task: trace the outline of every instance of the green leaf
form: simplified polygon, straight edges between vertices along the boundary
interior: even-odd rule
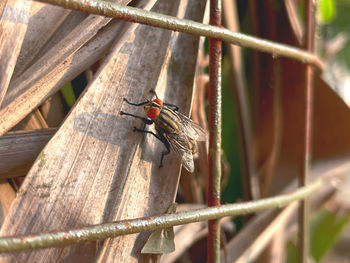
[[[319,262],[324,255],[334,246],[340,236],[343,229],[349,221],[349,215],[345,215],[339,218],[331,212],[327,210],[321,210],[316,216],[313,220],[311,224],[311,252],[316,262]]]
[[[333,248],[336,243],[341,235],[344,228],[350,221],[350,214],[348,213],[341,217],[338,217],[333,213],[325,209],[318,212],[313,218],[310,223],[310,251],[312,259],[316,262],[321,262],[322,257],[324,257],[329,250]],[[298,248],[295,246],[297,237],[295,234],[292,241],[287,243],[287,263],[297,263]]]
[[[223,200],[221,201],[224,203],[232,203],[239,199],[243,197],[242,188],[241,176],[241,172],[240,163],[241,165],[239,146],[239,129],[237,125],[238,121],[237,118],[236,107],[234,103],[233,98],[230,75],[231,71],[230,70],[229,57],[224,57],[222,62],[223,66],[222,75],[222,87],[223,91],[222,102],[222,121],[223,125],[222,130],[222,146],[226,156],[227,160],[230,165],[230,173],[226,187],[222,195]]]
[[[335,4],[335,0],[320,0],[319,4],[318,13],[318,17],[321,23],[325,23],[323,24],[329,23],[334,19],[336,12]]]
[[[76,98],[71,83],[68,83],[62,87],[61,90],[63,96],[65,101],[70,108],[73,106],[76,100]]]

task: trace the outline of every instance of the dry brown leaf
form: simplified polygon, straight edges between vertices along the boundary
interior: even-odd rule
[[[12,131],[25,130],[31,130],[44,128],[48,128],[48,126],[44,118],[41,113],[38,109],[35,109],[34,111],[27,116],[12,129]]]
[[[11,204],[15,198],[15,192],[7,180],[0,179],[0,228],[2,224],[9,211]]]
[[[43,48],[47,42],[66,19],[71,11],[67,9],[60,7],[41,3],[36,1],[32,1],[31,9],[27,32],[23,41],[22,47],[17,61],[13,77],[16,78],[28,67],[33,59],[40,53],[44,52]],[[79,17],[76,13],[74,17]],[[71,28],[76,25],[71,25]],[[88,15],[84,13],[85,17]]]
[[[8,89],[9,83],[13,73],[15,66],[27,28],[30,13],[31,1],[13,0],[7,0],[3,7],[0,19],[0,90],[0,106]]]
[[[304,36],[304,31],[305,33],[303,22],[300,17],[298,13],[299,12],[298,1],[288,0],[284,0],[284,3],[290,24],[294,34],[300,46],[302,45],[305,37]]]
[[[135,24],[126,23],[121,21],[114,20],[107,26],[101,30],[93,38],[95,32],[85,34],[85,39],[81,34],[81,30],[89,31],[92,27],[96,32],[100,25],[99,23],[91,25],[90,20],[94,21],[92,16],[88,21],[85,20],[78,26],[72,32],[29,68],[19,78],[12,81],[10,85],[10,89],[5,99],[4,105],[8,105],[0,111],[0,135],[3,134],[17,123],[50,96],[59,90],[65,84],[70,81],[80,73],[101,58],[106,51],[110,46],[126,40],[135,28]],[[145,9],[149,9],[154,4],[155,0],[149,1],[145,0],[138,3],[141,6],[145,6]],[[62,45],[71,45],[66,54],[62,54]],[[77,50],[82,44],[86,45]],[[61,57],[55,53],[60,52]],[[84,28],[86,24],[89,28]],[[89,42],[90,37],[93,37]],[[79,43],[77,43],[79,37]]]
[[[24,131],[15,132],[11,132],[1,137],[0,138],[0,178],[7,178],[26,175],[33,163],[36,158],[40,152],[46,144],[52,137],[56,131],[56,129],[44,129],[40,130]]]
[[[160,258],[162,254],[172,253],[175,249],[174,236],[174,228],[172,227],[162,229],[153,231],[152,232],[147,241],[144,245],[141,251],[141,254],[145,255],[150,254],[155,254],[159,256]],[[176,213],[177,203],[172,203],[166,212],[166,214]]]
[[[41,112],[49,128],[50,127],[59,127],[65,118],[64,107],[62,100],[62,98],[59,93],[56,93],[43,103],[40,108],[40,112]]]
[[[101,66],[94,79],[84,95],[78,102],[59,130],[40,155],[28,175],[1,230],[1,236],[38,232],[62,228],[75,227],[109,221],[163,213],[173,201],[176,194],[180,164],[174,156],[165,157],[163,170],[158,168],[160,155],[163,145],[152,137],[132,132],[132,126],[142,127],[142,122],[118,115],[121,109],[142,115],[142,110],[122,103],[122,98],[126,97],[130,100],[142,100],[142,97],[150,98],[149,90],[155,87],[159,95],[170,103],[178,104],[182,112],[189,113],[198,46],[198,37],[139,25],[134,35],[130,37],[126,43],[119,43]],[[147,238],[147,234],[143,233],[108,240],[103,242],[26,252],[4,257],[3,262],[26,261],[37,262],[44,259],[48,261],[80,261],[97,260],[103,262],[137,262],[141,248]],[[189,1],[159,1],[154,11],[201,21],[204,9],[203,5]]]

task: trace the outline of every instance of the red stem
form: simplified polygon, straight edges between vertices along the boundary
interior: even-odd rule
[[[305,109],[305,120],[304,155],[304,159],[302,163],[300,181],[299,185],[304,186],[308,184],[308,180],[310,167],[311,153],[312,129],[313,97],[313,74],[314,68],[310,65],[306,65],[306,76]],[[309,257],[310,235],[309,217],[310,211],[310,202],[308,198],[300,202],[299,224],[300,228],[299,233],[299,262],[308,262]],[[312,0],[307,0],[307,26],[306,35],[307,41],[305,45],[308,51],[313,52],[314,50],[315,24],[315,6]]]
[[[209,57],[210,61],[209,70],[210,81],[209,88],[209,130],[210,134],[209,143],[209,161],[208,206],[220,206],[221,169],[221,101],[222,97],[221,92],[221,57],[222,53],[221,48],[222,41],[218,39],[209,39]],[[208,226],[208,262],[220,262],[220,224],[219,220],[210,220]],[[221,26],[221,0],[210,0],[210,25]]]

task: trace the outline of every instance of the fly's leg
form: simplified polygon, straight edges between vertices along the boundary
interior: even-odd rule
[[[139,103],[136,103],[130,102],[125,98],[122,100],[125,101],[127,104],[135,106],[142,106],[148,103],[150,102],[148,101],[143,102]]]
[[[173,104],[165,103],[163,101],[163,105],[170,107],[174,107],[173,108],[172,110],[174,111],[178,111],[179,109],[179,107]],[[157,99],[159,99],[157,93],[153,90],[149,91],[155,95]]]
[[[151,134],[161,141],[162,141],[161,137],[157,134],[152,132],[153,131],[151,131],[140,129],[136,127],[134,127],[133,130],[134,132],[138,132]]]
[[[154,123],[154,121],[152,120],[150,120],[146,118],[139,116],[128,113],[121,111],[120,110],[120,115],[125,115],[130,116],[135,118],[140,119],[147,125],[150,125]]]
[[[160,163],[159,168],[163,167],[163,160],[164,156],[169,154],[170,152],[170,145],[167,139],[161,134],[159,135],[161,139],[160,139],[162,143],[163,143],[166,148],[166,151],[163,151],[161,156],[161,160]]]
[[[151,134],[154,136],[163,143],[166,148],[166,151],[163,151],[162,154],[160,163],[159,168],[163,167],[163,160],[164,156],[170,153],[170,145],[166,138],[161,134],[157,134],[152,132],[152,131],[143,130],[136,127],[134,127],[133,131],[135,132],[139,132]]]
[[[149,125],[153,124],[153,121],[143,117],[135,115],[121,111],[120,110],[120,115],[125,115],[140,119],[146,124]],[[141,106],[146,104],[149,103],[148,101],[139,103],[135,103],[129,102],[126,98],[122,99],[127,103],[134,106]]]
[[[179,107],[173,104],[165,103],[162,104],[169,107],[173,107],[172,111],[173,110],[174,111],[178,111],[179,109]]]

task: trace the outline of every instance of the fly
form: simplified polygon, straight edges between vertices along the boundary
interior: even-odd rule
[[[207,132],[189,118],[177,111],[179,108],[175,105],[165,103],[156,96],[156,99],[139,103],[133,103],[124,98],[124,101],[130,105],[137,106],[144,106],[144,110],[146,114],[147,118],[135,115],[121,111],[120,114],[137,118],[142,120],[147,125],[155,124],[156,133],[134,127],[133,131],[152,134],[163,143],[166,149],[167,150],[162,152],[159,168],[163,166],[163,160],[164,156],[170,153],[170,149],[172,149],[180,160],[183,166],[191,173],[194,171],[194,155],[197,151],[196,141],[207,141]]]

